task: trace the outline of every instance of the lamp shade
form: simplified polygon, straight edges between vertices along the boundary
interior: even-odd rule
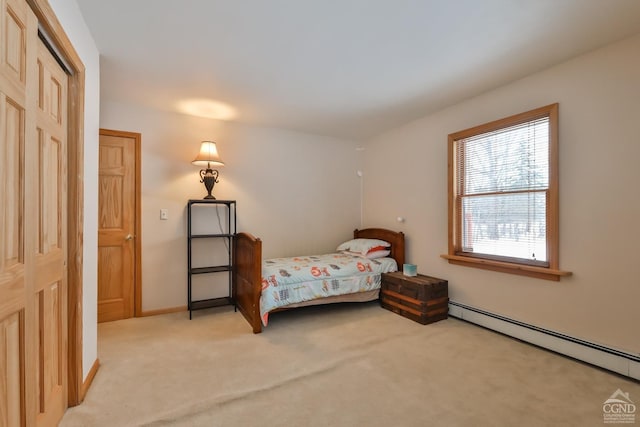
[[[223,166],[224,164],[219,155],[217,150],[216,143],[212,141],[202,141],[199,154],[197,156],[191,163],[197,166],[201,166],[210,168],[212,166]]]

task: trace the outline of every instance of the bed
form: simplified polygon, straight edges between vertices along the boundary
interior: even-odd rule
[[[234,240],[233,255],[234,259],[233,280],[233,296],[237,309],[241,312],[253,329],[253,333],[260,333],[268,321],[269,313],[281,310],[304,306],[340,302],[361,302],[376,300],[379,294],[380,272],[385,271],[394,271],[403,267],[405,246],[403,233],[380,228],[368,228],[360,230],[354,230],[353,239],[373,239],[389,242],[388,255],[382,258],[371,259],[364,257],[352,260],[358,271],[352,278],[347,277],[337,278],[337,270],[343,270],[346,274],[354,268],[346,264],[349,257],[359,257],[351,251],[320,255],[293,257],[289,259],[295,264],[281,264],[288,262],[281,258],[262,261],[262,241],[249,233],[243,232],[237,234]],[[334,257],[329,261],[329,267],[323,267],[308,269],[311,275],[304,285],[317,285],[310,282],[316,280],[321,291],[307,291],[308,295],[302,296],[305,300],[293,303],[288,302],[289,298],[281,298],[284,288],[274,281],[276,278],[271,276],[288,277],[292,269],[297,269],[296,264],[306,266],[310,262],[314,263],[328,261],[320,257]],[[332,289],[348,284],[354,292],[336,295],[332,294]],[[261,311],[261,298],[266,306]],[[263,278],[263,267],[266,274]],[[263,299],[263,288],[266,294]]]

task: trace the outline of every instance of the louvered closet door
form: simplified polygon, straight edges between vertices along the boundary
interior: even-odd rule
[[[66,353],[66,234],[64,229],[66,210],[62,201],[65,196],[66,94],[67,78],[40,43],[37,34],[37,20],[24,0],[0,0],[0,391],[0,426],[57,425],[66,407],[67,358]]]

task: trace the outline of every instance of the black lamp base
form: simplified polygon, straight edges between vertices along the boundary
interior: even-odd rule
[[[201,181],[200,182],[204,183],[206,189],[208,194],[202,199],[217,199],[212,195],[212,191],[214,186],[218,181],[218,176],[219,174],[217,170],[213,170],[209,168],[200,170]]]

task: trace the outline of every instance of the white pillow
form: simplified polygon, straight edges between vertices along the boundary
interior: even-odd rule
[[[361,254],[362,256],[366,256],[370,252],[380,251],[385,248],[389,248],[391,245],[390,243],[382,240],[374,239],[367,239],[359,238],[347,241],[341,244],[337,247],[337,251],[347,251]]]

